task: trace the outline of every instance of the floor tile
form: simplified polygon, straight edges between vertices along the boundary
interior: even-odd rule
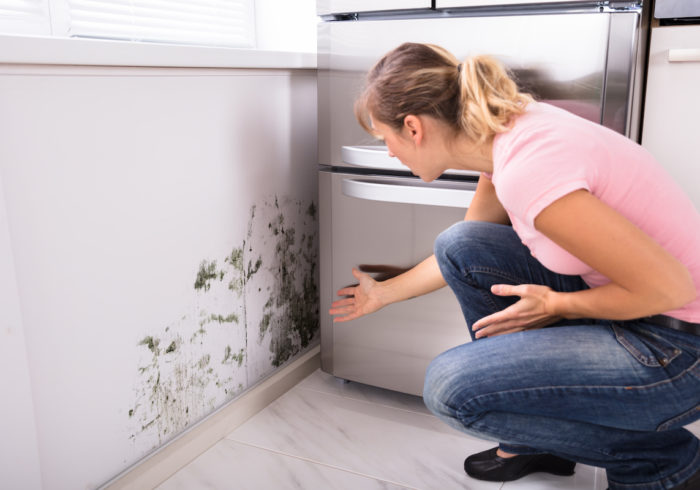
[[[493,443],[468,437],[452,429],[432,415],[427,415],[304,388],[297,386],[274,402],[228,436],[232,440],[330,465],[378,479],[394,482],[404,486],[424,489],[497,490],[503,484],[471,480],[462,470],[464,456],[492,447]]]
[[[577,464],[574,475],[566,477],[553,475],[545,473],[535,473],[513,482],[506,482],[503,486],[503,490],[605,490],[607,487],[604,471],[587,465]]]
[[[229,440],[223,440],[204,453],[157,488],[157,490],[241,490],[280,489],[325,490],[329,489],[348,490],[399,490],[407,488],[402,486],[296,458],[242,444]]]
[[[396,408],[413,411],[426,414],[430,414],[421,397],[384,389],[356,382],[348,382],[324,372],[319,369],[310,375],[297,385],[298,387],[325,392],[369,402],[390,406]]]

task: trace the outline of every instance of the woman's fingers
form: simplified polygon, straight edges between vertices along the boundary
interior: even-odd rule
[[[328,311],[332,315],[346,315],[352,313],[356,311],[356,308],[352,306],[345,306],[347,307],[332,308]]]
[[[356,313],[343,316],[336,316],[332,319],[334,323],[342,322],[346,322],[357,318],[362,315]]]
[[[353,267],[352,272],[353,276],[359,281],[359,284],[342,288],[336,294],[341,297],[332,303],[329,312],[332,315],[337,315],[333,321],[348,321],[362,316],[377,310],[379,307],[377,299],[372,292],[376,282],[371,276]]]
[[[355,304],[356,301],[354,297],[349,297],[351,298],[346,298],[334,301],[330,307],[335,308],[343,306],[351,305]]]
[[[521,285],[509,285],[499,284],[491,287],[491,292],[496,295],[503,296],[519,296],[520,300],[505,309],[482,318],[473,324],[472,329],[475,333],[476,338],[491,336],[534,328],[540,328],[555,322],[560,318],[547,314],[545,306],[546,296],[551,290],[547,286],[525,284]]]
[[[482,329],[491,325],[506,322],[509,320],[513,320],[514,316],[518,314],[517,313],[514,308],[517,304],[512,305],[496,313],[489,315],[478,320],[471,328],[476,331]]]
[[[357,285],[352,285],[354,286],[348,286],[339,290],[335,293],[339,296],[354,296]]]

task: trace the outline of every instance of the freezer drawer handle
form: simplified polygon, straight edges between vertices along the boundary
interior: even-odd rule
[[[407,167],[402,164],[397,157],[389,157],[387,146],[341,146],[341,156],[342,160],[345,164],[367,168],[391,169],[407,171]],[[479,176],[479,172],[464,170],[448,170],[447,173],[454,175],[462,175]]]
[[[342,146],[341,151],[341,157],[343,162],[347,164],[369,168],[385,168],[401,170],[407,170],[397,158],[388,156],[388,150],[386,146]]]
[[[668,49],[668,62],[700,62],[700,49],[697,48],[693,49]]]
[[[378,201],[399,203],[453,207],[465,209],[469,206],[474,195],[474,190],[468,190],[461,188],[440,187],[428,186],[401,185],[373,182],[368,180],[344,179],[342,183],[342,190],[344,195],[355,198]]]

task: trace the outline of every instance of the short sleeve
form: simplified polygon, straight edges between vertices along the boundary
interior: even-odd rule
[[[556,140],[541,134],[535,134],[518,147],[502,164],[494,176],[494,184],[500,201],[508,212],[530,227],[534,227],[534,221],[541,211],[560,198],[576,190],[583,189],[590,191],[591,169],[586,160],[591,154],[579,144],[571,143],[560,138]]]

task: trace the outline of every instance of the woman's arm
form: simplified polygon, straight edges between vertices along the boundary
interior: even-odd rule
[[[638,318],[678,308],[695,299],[697,294],[691,277],[686,267],[626,218],[585,190],[577,190],[559,199],[543,210],[535,220],[535,228],[573,255],[612,281],[608,285],[572,293],[555,292],[544,286],[527,285],[515,286],[494,286],[494,293],[505,296],[520,295],[521,301],[502,311],[484,318],[475,323],[474,328],[483,330],[476,336],[489,336],[536,327],[547,323],[549,318],[591,318],[621,320]]]
[[[554,295],[550,304],[551,311],[567,318],[602,318],[622,320],[638,318],[678,308],[695,299],[697,293],[687,268],[646,234],[624,217],[586,191],[579,190],[561,198],[540,213],[535,222],[535,227],[563,248],[612,281],[606,286],[570,294],[560,293]]]
[[[375,281],[371,276],[356,269],[352,271],[355,278],[359,281],[358,285],[341,289],[337,292],[338,296],[346,296],[345,298],[335,301],[329,311],[330,315],[339,315],[333,320],[338,322],[351,320],[376,311],[386,305],[423,295],[444,287],[446,283],[443,278],[434,255],[432,255],[420,263],[402,274],[382,282]],[[489,221],[499,223],[509,223],[507,215],[497,198],[493,185],[489,179],[482,175],[479,180],[475,194],[465,216],[465,220]]]
[[[344,288],[338,291],[337,295],[346,297],[332,303],[329,313],[336,316],[333,322],[341,322],[355,319],[378,310],[386,305],[432,292],[446,285],[444,281],[434,256],[434,254],[407,271],[393,278],[380,282],[374,280],[370,275],[353,268],[351,273],[359,281],[358,285]]]
[[[465,216],[465,221],[473,220],[501,224],[510,224],[509,218],[505,210],[499,200],[496,194],[495,187],[490,179],[482,173],[479,178],[474,196]]]

